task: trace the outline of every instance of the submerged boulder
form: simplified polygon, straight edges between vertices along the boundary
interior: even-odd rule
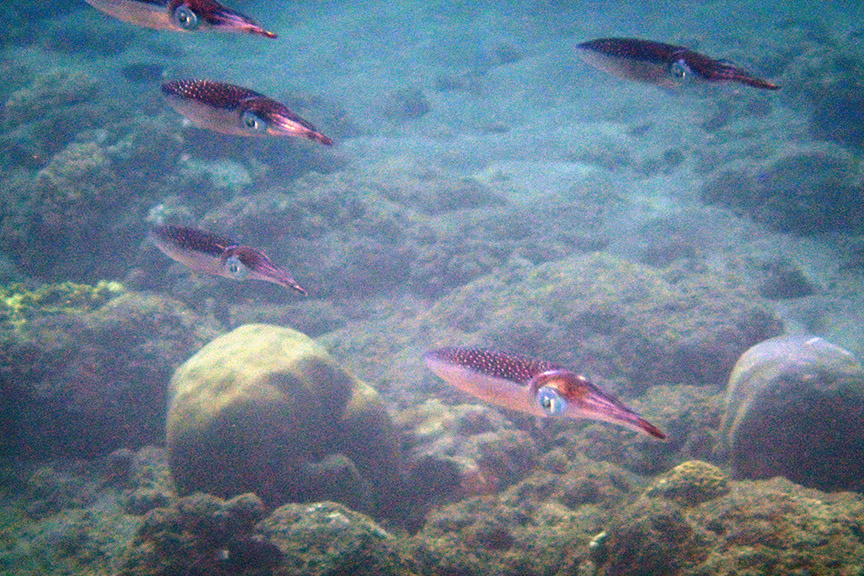
[[[162,441],[167,383],[175,367],[216,333],[217,326],[196,315],[178,301],[164,297],[131,292],[118,283],[102,282],[92,285],[65,282],[58,284],[45,284],[33,290],[22,284],[0,286],[0,432],[0,451],[35,460],[56,457],[86,458],[106,454],[120,448],[137,448]]]
[[[257,532],[268,544],[276,547],[281,553],[282,568],[286,574],[302,574],[308,576],[328,576],[342,574],[357,576],[415,576],[409,560],[402,551],[403,543],[400,538],[387,532],[370,518],[332,502],[319,502],[311,504],[288,504],[279,508],[257,525]]]
[[[381,511],[399,476],[400,458],[391,423],[375,390],[340,368],[320,345],[296,330],[252,323],[215,339],[177,369],[171,381],[167,433],[170,469],[181,494],[198,490],[225,497],[252,491],[272,505],[295,501],[334,499],[360,509]]]
[[[652,497],[661,496],[669,500],[673,500],[683,506],[694,506],[729,493],[730,488],[728,476],[719,468],[707,462],[696,460],[690,460],[676,466],[653,481],[645,494]]]
[[[858,182],[856,157],[841,147],[827,144],[816,144],[787,152],[777,157],[756,161],[749,159],[745,162],[720,170],[703,184],[699,192],[701,200],[709,204],[723,206],[779,232],[810,235],[834,231],[859,231],[864,223],[864,210],[861,205],[864,191]]]
[[[753,346],[737,362],[729,380],[721,450],[727,452],[737,478],[766,478],[781,475],[797,483],[823,490],[859,490],[864,488],[864,369],[849,352],[818,337],[798,335],[773,338]]]

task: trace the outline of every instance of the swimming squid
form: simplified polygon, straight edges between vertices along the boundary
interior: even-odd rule
[[[208,80],[176,80],[162,84],[161,90],[172,107],[195,124],[225,134],[248,136],[290,136],[306,138],[328,146],[333,144],[332,140],[320,132],[311,124],[280,103],[261,94],[240,86]]]
[[[270,282],[295,290],[304,295],[308,294],[292,277],[287,271],[276,265],[261,251],[237,243],[231,240],[210,232],[194,228],[164,225],[153,227],[150,235],[158,249],[174,260],[196,271],[240,281],[249,280],[258,280]]]
[[[583,59],[590,64],[619,77],[653,84],[668,88],[680,87],[685,81],[697,79],[710,82],[735,82],[760,89],[775,90],[780,89],[777,85],[751,75],[743,69],[727,61],[714,59],[683,47],[646,40],[629,38],[603,38],[580,43],[577,48]]]
[[[427,352],[424,356],[425,363],[434,373],[453,386],[491,404],[537,416],[597,420],[619,425],[664,440],[665,434],[638,414],[582,376],[549,362],[509,353],[466,347],[447,347]]]
[[[84,0],[90,5],[122,21],[149,28],[178,31],[191,31],[208,30],[247,33],[276,39],[276,34],[264,29],[251,19],[242,14],[223,6],[214,0]]]

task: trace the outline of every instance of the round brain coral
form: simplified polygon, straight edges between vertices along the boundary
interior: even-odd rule
[[[212,341],[177,369],[170,384],[167,441],[172,474],[181,494],[200,490],[225,497],[253,491],[271,505],[294,501],[336,499],[355,507],[379,510],[396,485],[401,461],[389,418],[376,391],[338,366],[323,348],[299,331],[273,326],[250,323]]]

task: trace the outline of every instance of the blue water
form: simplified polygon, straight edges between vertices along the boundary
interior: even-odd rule
[[[481,541],[490,573],[588,573],[607,560],[588,554],[590,536],[609,528],[602,515],[636,502],[645,486],[683,461],[706,459],[734,478],[733,459],[718,448],[727,379],[738,356],[755,343],[780,334],[814,334],[860,358],[864,357],[864,188],[862,184],[864,7],[844,2],[526,2],[280,2],[233,0],[228,5],[278,34],[277,40],[250,35],[151,30],[120,21],[84,3],[6,1],[0,9],[0,365],[4,517],[0,519],[0,570],[4,573],[115,573],[145,512],[176,503],[163,447],[168,386],[173,370],[218,335],[255,322],[295,328],[327,347],[335,362],[376,389],[404,453],[403,488],[388,510],[362,509],[406,541],[420,574],[475,574],[467,552]],[[600,423],[546,421],[484,404],[431,375],[420,358],[428,348],[479,344],[566,365],[634,406],[671,438],[663,445]],[[188,77],[237,84],[283,103],[336,142],[332,148],[301,138],[243,138],[200,128],[167,105],[159,84]],[[696,80],[671,88],[619,78],[579,57],[578,43],[605,37],[632,37],[679,45],[736,65],[781,87],[778,91]],[[197,227],[262,251],[310,293],[306,298],[273,283],[237,282],[170,260],[147,236],[156,222]],[[837,458],[837,468],[855,470],[863,383],[843,389],[843,402],[820,414],[849,446],[790,445],[789,452]],[[802,573],[856,573],[854,544],[826,552],[814,544]],[[532,572],[513,558],[540,554],[524,542],[556,542],[570,521],[578,546]],[[737,478],[736,497],[800,500],[804,489],[784,483],[755,487]],[[645,573],[728,573],[693,552],[678,564],[645,564]],[[607,573],[640,574],[617,543]],[[563,488],[587,478],[602,487],[584,502]],[[201,557],[228,572],[231,553],[218,546]],[[706,542],[749,522],[728,514]],[[450,535],[466,546],[444,559],[437,538]],[[509,539],[484,524],[494,501]],[[516,515],[522,489],[534,507],[520,527]],[[863,523],[855,496],[841,502],[857,527]],[[623,513],[616,526],[620,538],[640,532]],[[309,457],[329,475],[328,447]],[[555,475],[548,494],[538,487],[544,474]],[[459,524],[473,505],[480,522]],[[700,530],[714,523],[687,517]]]

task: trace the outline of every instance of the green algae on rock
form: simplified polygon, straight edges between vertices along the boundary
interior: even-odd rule
[[[3,426],[3,441],[14,454],[30,457],[62,456],[91,457],[123,447],[134,448],[162,441],[167,383],[174,368],[215,333],[214,328],[173,299],[124,291],[118,284],[105,283],[94,286],[65,283],[28,291],[19,287],[6,287],[0,306],[0,371],[5,387],[0,402]]]
[[[181,494],[198,490],[224,496],[254,491],[269,504],[336,498],[355,508],[380,512],[394,504],[390,496],[400,475],[401,458],[389,418],[375,390],[339,367],[323,348],[299,331],[256,323],[240,327],[210,342],[175,371],[171,381],[166,433],[172,474]]]
[[[111,299],[125,293],[125,289],[121,283],[103,280],[94,285],[65,282],[54,284],[44,284],[34,290],[30,290],[23,284],[17,283],[0,287],[0,322],[9,322],[12,326],[19,327],[26,323],[29,315],[83,312],[91,311],[106,303]]]
[[[421,530],[410,539],[407,544],[421,574],[433,576],[449,576],[455,574],[492,574],[550,576],[569,574],[584,574],[580,566],[588,557],[590,544],[611,517],[618,513],[632,490],[628,474],[610,464],[593,462],[584,458],[559,468],[560,474],[538,469],[522,481],[497,494],[471,498],[436,508],[429,513]]]
[[[684,506],[671,499],[642,497],[616,511],[605,527],[609,534],[608,558],[603,574],[621,576],[643,576],[647,574],[663,574],[669,576],[720,576],[774,574],[812,574],[840,576],[859,573],[864,551],[860,536],[864,521],[864,504],[860,495],[849,493],[828,494],[794,485],[781,477],[766,481],[732,481],[728,493],[694,506]]]
[[[692,506],[724,495],[729,492],[730,488],[728,475],[716,466],[706,462],[695,460],[691,460],[678,465],[668,472],[655,479],[645,494],[652,497],[658,496],[675,501],[686,506]]]

